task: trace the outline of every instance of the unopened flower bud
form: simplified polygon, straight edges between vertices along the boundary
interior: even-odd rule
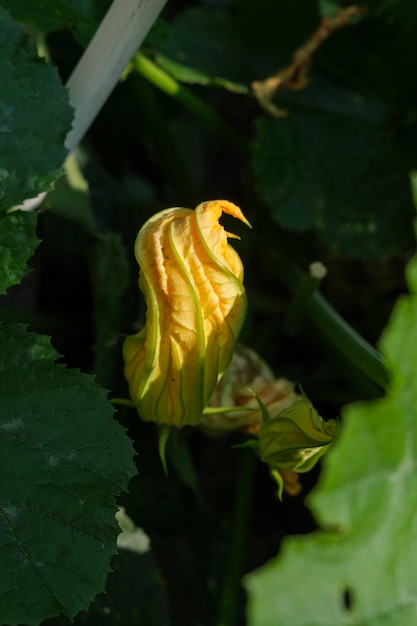
[[[233,237],[218,223],[223,211],[249,224],[239,208],[231,202],[220,200],[201,203],[194,211],[184,208],[171,208],[156,214],[141,229],[135,242],[135,255],[140,267],[139,286],[145,296],[147,307],[146,325],[138,334],[128,337],[124,344],[125,375],[129,384],[130,394],[142,419],[179,427],[198,424],[219,379],[229,364],[246,312],[246,297],[243,285],[243,265],[237,253],[228,243],[228,237]]]
[[[261,459],[272,466],[293,470],[297,472],[308,472],[328,448],[338,433],[339,429],[339,422],[333,419],[326,421],[319,416],[309,400],[302,398],[284,410],[277,416],[264,423],[259,433],[259,442]]]

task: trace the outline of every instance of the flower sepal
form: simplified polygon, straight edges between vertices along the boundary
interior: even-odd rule
[[[301,473],[309,471],[330,447],[339,432],[339,422],[333,418],[325,422],[307,398],[301,398],[285,409],[277,416],[265,422],[259,432],[259,445],[261,460],[272,466],[295,471]]]

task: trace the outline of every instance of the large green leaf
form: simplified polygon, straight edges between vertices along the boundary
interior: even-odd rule
[[[119,553],[113,557],[111,563],[112,571],[108,578],[106,594],[99,594],[87,612],[80,612],[73,622],[63,617],[53,619],[48,622],[48,626],[68,626],[72,623],[76,626],[139,626],[169,626],[170,622],[167,590],[158,569],[153,555],[150,549],[150,542],[149,538],[142,529],[136,527],[133,522],[122,510],[116,516],[123,531],[119,536],[117,542]]]
[[[305,37],[309,36],[316,26],[317,14],[316,2],[301,0],[282,0],[278,3],[267,0],[259,0],[254,12],[252,0],[239,0],[231,10],[224,1],[221,8],[214,6],[188,7],[170,24],[163,28],[160,24],[151,31],[146,43],[155,50],[158,62],[178,79],[184,82],[220,86],[235,92],[244,93],[249,90],[249,84],[254,80],[260,80],[284,67],[288,62],[288,54],[293,53]]]
[[[413,245],[412,228],[413,209],[408,174],[392,141],[390,129],[379,121],[347,115],[325,115],[321,113],[291,111],[286,119],[271,119],[263,116],[258,120],[256,137],[252,147],[253,164],[258,192],[270,209],[272,215],[283,227],[300,231],[315,231],[330,244],[353,256],[368,258],[383,256],[395,251],[401,251]]]
[[[68,95],[58,76],[57,70],[38,58],[34,45],[29,43],[21,28],[12,21],[8,12],[0,8],[0,168],[0,212],[6,211],[13,206],[50,188],[52,183],[61,173],[61,166],[67,155],[64,146],[65,137],[71,126],[72,112],[68,102]]]
[[[28,212],[16,211],[8,214],[0,214],[0,266],[2,269],[0,273],[0,294],[4,294],[9,287],[20,282],[23,277],[27,274],[28,270],[26,264],[32,255],[39,242],[35,233],[38,216],[36,212]]]
[[[62,613],[72,618],[93,600],[96,594],[104,590],[110,556],[115,552],[118,527],[115,518],[115,496],[125,489],[134,471],[131,445],[123,430],[112,417],[114,411],[107,401],[105,391],[98,386],[91,377],[53,362],[58,356],[46,337],[29,333],[21,325],[0,325],[0,448],[2,471],[0,481],[0,547],[1,557],[0,580],[0,620],[12,626],[19,623],[38,624],[42,619]]]
[[[263,47],[250,41],[240,33],[237,22],[231,14],[225,11],[199,7],[188,8],[170,25],[159,39],[152,34],[147,41],[148,45],[156,49],[156,56],[159,63],[181,81],[206,85],[218,85],[234,91],[245,93],[250,81],[264,76],[266,72],[274,70],[277,62],[276,55]]]
[[[92,605],[87,613],[81,612],[73,622],[74,626],[170,626],[168,597],[166,589],[151,552],[139,555],[127,550],[119,549],[119,554],[112,559],[112,571],[109,576],[106,594],[100,594]],[[62,619],[48,626],[71,626],[69,620]]]
[[[311,506],[321,529],[312,535],[286,540],[280,556],[246,579],[250,597],[248,610],[250,626],[337,626],[341,625],[374,626],[414,626],[417,618],[417,513],[415,504],[417,497],[417,351],[417,259],[413,260],[408,272],[411,295],[402,297],[397,303],[380,347],[394,369],[392,383],[384,399],[345,407],[341,437],[325,459],[324,470],[318,487],[310,499]]]
[[[33,24],[44,33],[65,29],[71,30],[82,45],[86,45],[97,27],[102,12],[98,9],[96,0],[0,0],[0,4],[9,10],[16,21]]]

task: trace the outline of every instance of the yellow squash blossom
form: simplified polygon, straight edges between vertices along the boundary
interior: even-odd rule
[[[129,385],[131,397],[142,419],[179,427],[198,424],[219,379],[231,360],[235,343],[241,328],[246,311],[246,298],[243,283],[243,265],[237,253],[228,243],[228,237],[233,237],[218,222],[223,212],[234,216],[249,225],[238,206],[224,200],[203,202],[194,211],[184,208],[171,208],[158,213],[147,221],[138,234],[135,245],[135,255],[140,267],[139,286],[145,296],[147,307],[146,325],[138,334],[128,337],[124,344],[125,375]]]

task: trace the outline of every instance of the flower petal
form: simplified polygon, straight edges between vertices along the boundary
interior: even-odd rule
[[[230,362],[246,311],[246,299],[243,283],[243,267],[239,256],[228,243],[228,235],[218,221],[223,211],[248,224],[239,208],[229,201],[211,201],[200,204],[195,211],[183,208],[168,209],[153,216],[139,232],[135,245],[135,255],[140,267],[139,286],[144,293],[147,305],[146,325],[138,334],[127,338],[124,345],[125,375],[129,383],[130,393],[142,418],[160,423],[179,426],[198,423],[220,377]]]

